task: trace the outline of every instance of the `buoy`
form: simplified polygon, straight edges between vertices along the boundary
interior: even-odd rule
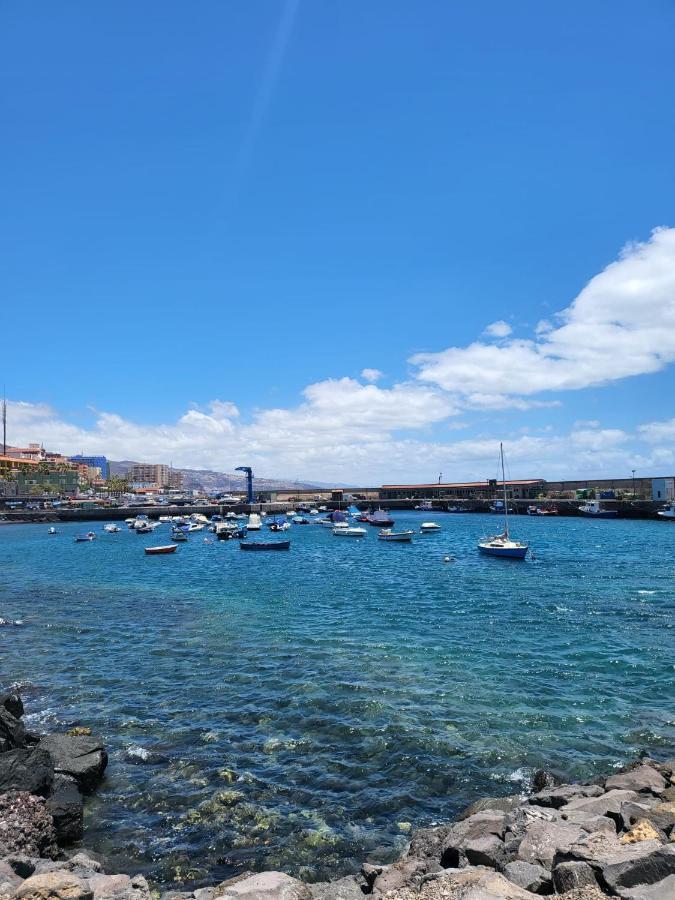
[[[448,556],[446,556],[443,561],[446,563],[450,562],[451,560],[452,559]]]

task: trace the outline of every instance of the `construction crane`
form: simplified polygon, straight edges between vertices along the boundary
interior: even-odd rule
[[[253,471],[251,467],[243,466],[239,466],[241,467],[236,467],[235,471],[241,471],[246,473],[247,485],[247,504],[251,504],[254,502],[253,493]]]

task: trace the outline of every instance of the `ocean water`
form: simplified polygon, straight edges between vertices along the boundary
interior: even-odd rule
[[[62,525],[52,538],[44,525],[0,527],[0,618],[22,625],[0,627],[0,682],[21,684],[31,727],[51,730],[84,723],[103,735],[111,753],[106,780],[87,806],[87,846],[107,855],[111,869],[143,871],[155,880],[197,883],[226,877],[244,868],[278,868],[316,880],[353,871],[363,859],[387,861],[400,852],[412,828],[448,819],[478,796],[521,792],[536,767],[551,767],[570,777],[590,777],[647,752],[661,758],[675,753],[675,555],[675,525],[663,522],[517,518],[511,530],[534,547],[537,558],[522,563],[482,557],[475,550],[477,538],[500,525],[491,515],[434,515],[444,530],[401,545],[377,542],[375,528],[363,540],[335,538],[327,528],[293,526],[289,553],[245,554],[235,542],[205,542],[206,532],[196,533],[170,557],[146,557],[143,546],[168,542],[167,525],[149,536],[102,534],[93,543],[73,543],[82,526]],[[417,527],[429,513],[397,513],[397,526]]]

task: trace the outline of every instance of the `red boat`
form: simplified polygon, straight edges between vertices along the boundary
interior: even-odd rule
[[[149,555],[156,555],[174,553],[177,549],[176,543],[171,545],[167,545],[154,547],[145,547],[145,553]]]

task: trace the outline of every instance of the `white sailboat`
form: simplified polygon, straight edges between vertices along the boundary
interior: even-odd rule
[[[511,540],[509,532],[508,519],[508,507],[504,463],[503,444],[500,442],[500,453],[503,488],[503,499],[504,529],[503,533],[486,538],[478,543],[478,549],[483,554],[506,558],[524,559],[529,549],[529,545],[521,542]]]

